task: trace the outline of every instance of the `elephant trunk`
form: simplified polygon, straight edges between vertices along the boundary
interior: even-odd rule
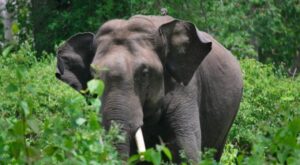
[[[143,113],[141,104],[138,97],[132,92],[123,90],[112,90],[104,93],[104,97],[102,99],[103,104],[101,108],[102,120],[104,126],[108,131],[112,123],[116,123],[120,128],[121,133],[125,136],[125,141],[116,143],[116,148],[123,159],[127,159],[131,153],[136,152],[132,150],[132,146],[135,146],[134,142],[137,138],[136,142],[138,142],[137,146],[140,146],[139,149],[141,152],[145,150],[145,145],[142,140],[143,138],[141,132],[141,128],[143,125]]]

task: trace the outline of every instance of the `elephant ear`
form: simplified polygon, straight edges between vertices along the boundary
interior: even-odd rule
[[[93,59],[95,52],[93,45],[94,35],[93,33],[86,32],[84,33],[79,33],[73,36],[66,41],[63,45],[58,48],[57,55],[57,60],[56,77],[62,81],[68,84],[72,87],[78,91],[83,90],[81,89],[86,89],[87,85],[87,81],[93,78],[92,77],[90,71],[90,65]]]
[[[164,60],[165,70],[178,82],[187,85],[193,76],[194,73],[200,64],[209,52],[210,52],[212,43],[205,40],[205,38],[201,37],[197,31],[196,27],[191,23],[183,21],[175,20],[174,21],[164,24],[158,29],[165,45],[166,49]]]

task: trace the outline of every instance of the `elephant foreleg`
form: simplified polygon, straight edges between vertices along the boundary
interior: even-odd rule
[[[176,144],[175,161],[180,161],[180,157],[179,155],[182,150],[186,158],[193,161],[198,162],[200,157],[199,157],[201,149],[201,133],[199,117],[199,113],[197,104],[191,99],[187,99],[187,97],[184,97],[185,100],[177,100],[180,98],[172,98],[168,103],[166,109],[165,117],[168,127],[172,132],[174,136],[170,138],[170,142],[171,140],[174,146]]]

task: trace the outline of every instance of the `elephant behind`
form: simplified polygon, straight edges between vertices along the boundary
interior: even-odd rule
[[[121,129],[125,134],[126,138],[125,142],[116,144],[116,147],[123,159],[137,152],[137,146],[134,140],[135,134],[141,127],[147,148],[160,143],[160,137],[173,153],[175,162],[181,162],[179,152],[183,149],[188,159],[199,161],[199,152],[206,148],[216,148],[215,159],[219,160],[225,144],[227,135],[238,110],[242,95],[242,74],[238,63],[231,53],[208,34],[199,30],[191,23],[175,19],[169,16],[146,16],[138,15],[126,20],[117,19],[109,21],[102,25],[96,34],[90,33],[79,33],[69,39],[58,49],[56,77],[79,91],[86,88],[87,81],[93,78],[101,78],[107,86],[101,99],[103,104],[101,108],[102,123],[107,130],[113,121],[121,125]]]

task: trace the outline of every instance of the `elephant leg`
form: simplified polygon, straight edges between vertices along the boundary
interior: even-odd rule
[[[223,140],[220,144],[221,145],[217,146],[216,150],[217,150],[214,156],[214,158],[216,161],[220,161],[224,148],[224,147],[226,143],[227,135],[226,135]]]
[[[223,95],[218,95],[218,96],[211,94],[216,92],[209,93],[208,94],[206,90],[204,96],[200,106],[200,117],[202,133],[202,150],[206,150],[208,148],[212,148],[216,149],[216,153],[214,155],[215,160],[219,161],[222,155],[225,144],[226,144],[227,136],[234,120],[238,110],[240,100],[238,99],[232,101],[228,98],[240,98],[237,96],[231,96],[224,91],[223,94],[228,97],[223,97]],[[206,89],[208,88],[203,88]]]
[[[167,105],[166,110],[164,116],[167,127],[172,133],[169,139],[174,147],[175,144],[175,161],[180,161],[180,151],[183,151],[187,159],[191,160],[196,162],[199,161],[199,154],[201,150],[201,133],[199,117],[199,113],[197,104],[191,97],[189,100],[189,96],[185,97],[180,96],[182,93],[176,95],[176,97],[167,98]],[[172,151],[172,146],[171,149]]]
[[[176,130],[175,136],[176,140],[176,144],[178,147],[179,155],[181,151],[182,153],[183,151],[184,157],[185,155],[188,160],[191,160],[195,162],[198,162],[200,157],[200,149],[199,144],[200,146],[200,141],[198,141],[200,134],[200,132],[194,132],[184,133],[187,135],[182,135],[180,132],[179,134]]]

